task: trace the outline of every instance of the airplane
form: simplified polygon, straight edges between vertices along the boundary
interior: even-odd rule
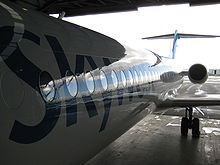
[[[1,152],[0,161],[5,165],[17,164],[64,165],[83,164],[116,139],[148,114],[158,111],[163,111],[167,108],[174,107],[186,107],[186,116],[182,118],[181,131],[182,136],[187,136],[189,127],[194,137],[199,137],[199,119],[192,116],[193,107],[205,105],[220,105],[220,98],[204,96],[198,97],[176,97],[177,91],[183,82],[183,77],[187,75],[192,83],[199,84],[205,83],[208,77],[207,69],[201,64],[193,64],[187,72],[177,66],[174,60],[165,58],[143,48],[136,48],[123,45],[116,40],[91,30],[47,15],[38,11],[22,7],[13,2],[0,0],[0,7],[0,74],[0,129],[1,133],[0,140]]]

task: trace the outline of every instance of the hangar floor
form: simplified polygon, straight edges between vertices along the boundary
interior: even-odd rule
[[[153,114],[146,117],[127,132],[111,144],[92,159],[88,161],[85,165],[162,165],[220,165],[220,109],[219,105],[214,107],[199,107],[204,113],[206,118],[200,119],[200,123],[201,136],[197,139],[191,138],[191,131],[188,137],[181,137],[180,132],[180,123],[185,111],[181,108],[171,109],[166,112],[167,115],[159,115]],[[205,84],[201,85],[196,85],[191,83],[186,76],[183,85],[179,90],[178,93],[182,94],[191,95],[195,93],[200,89],[200,91],[206,91],[207,94],[220,94],[220,76],[214,77],[211,76]],[[194,116],[203,117],[198,113],[194,113]],[[168,116],[170,115],[177,115],[175,116]],[[206,119],[208,118],[214,118],[212,119]]]
[[[201,131],[201,136],[198,140],[191,137],[191,132],[189,132],[189,136],[184,138],[180,136],[180,123],[181,117],[177,116],[160,115],[160,116],[152,114],[146,117],[127,132],[111,144],[95,157],[86,163],[85,165],[155,165],[215,165],[220,165],[220,120],[206,119],[200,119],[201,123],[200,127]]]

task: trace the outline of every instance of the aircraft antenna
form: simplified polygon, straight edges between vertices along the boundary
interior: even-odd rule
[[[66,14],[64,10],[63,12],[59,13],[58,19],[62,19],[61,20],[65,17]]]

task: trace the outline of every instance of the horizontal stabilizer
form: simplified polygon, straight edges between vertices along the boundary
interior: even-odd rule
[[[156,36],[146,37],[141,39],[173,39],[173,44],[171,52],[172,50],[172,59],[176,58],[175,57],[177,44],[177,40],[181,38],[215,38],[220,37],[220,35],[206,35],[196,34],[192,34],[178,33],[176,29],[175,32],[175,33],[163,35]]]
[[[178,35],[178,39],[183,38],[215,38],[220,37],[219,35],[207,35],[193,34],[177,33]],[[173,39],[175,35],[175,33],[171,34],[168,34],[164,35],[154,36],[142,38],[143,39]]]

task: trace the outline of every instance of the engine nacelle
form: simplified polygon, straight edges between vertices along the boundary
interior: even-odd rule
[[[191,82],[195,84],[201,84],[205,82],[206,82],[207,78],[208,78],[208,74],[207,70],[205,66],[201,64],[195,64],[191,66],[188,72],[188,76]]]

